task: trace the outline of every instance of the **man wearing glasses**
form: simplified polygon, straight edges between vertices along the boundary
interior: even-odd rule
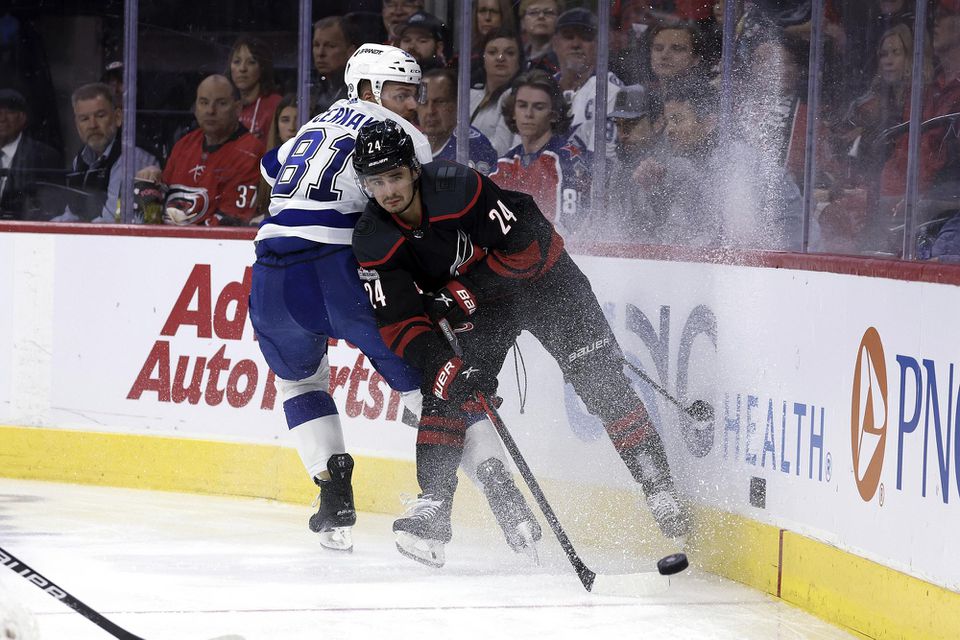
[[[558,69],[557,59],[552,47],[551,40],[555,32],[557,20],[562,8],[556,0],[524,0],[520,3],[521,31],[527,63],[527,69],[534,68],[539,68],[552,73],[556,73]]]
[[[424,4],[423,0],[383,0],[382,7],[382,14],[384,26],[387,32],[388,44],[398,43],[401,29],[413,14],[424,9]]]

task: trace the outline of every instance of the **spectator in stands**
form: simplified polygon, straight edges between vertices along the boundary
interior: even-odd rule
[[[772,32],[758,41],[751,53],[747,76],[742,86],[739,119],[744,137],[759,152],[778,159],[793,181],[799,186],[804,185],[804,163],[806,144],[807,102],[807,82],[805,77],[809,44],[796,37]],[[821,115],[817,122],[817,173],[814,186],[831,187],[842,172],[832,151],[832,142],[825,125],[826,118]]]
[[[229,59],[228,76],[241,93],[242,107],[240,114],[240,122],[258,139],[265,140],[268,130],[281,96],[276,91],[272,54],[262,41],[248,36],[242,36],[235,41]]]
[[[444,53],[444,35],[445,27],[442,21],[434,15],[422,11],[418,11],[412,15],[404,25],[398,30],[399,42],[398,46],[412,55],[417,61],[423,73],[435,68],[446,66],[446,61]]]
[[[399,30],[408,20],[413,14],[424,9],[424,4],[423,0],[383,0],[382,11],[383,23],[388,35],[388,43],[393,43],[399,41]]]
[[[945,118],[941,121],[926,124],[921,139],[920,187],[926,201],[921,203],[918,222],[947,219],[934,234],[930,257],[943,260],[960,261],[960,213],[956,204],[960,196],[960,134],[960,118]],[[933,81],[926,89],[923,101],[924,120],[960,113],[960,0],[939,0],[935,13],[932,43],[937,71]]]
[[[563,8],[562,0],[521,0],[519,7],[521,23],[521,35],[524,46],[524,54],[526,61],[526,70],[538,68],[554,74],[558,71],[558,62],[552,47],[552,39],[556,29],[557,20]]]
[[[422,79],[422,89],[426,97],[417,108],[420,129],[428,139],[435,160],[456,160],[457,90],[457,73],[455,69],[435,68],[425,74]],[[485,175],[490,174],[497,162],[497,154],[489,140],[476,127],[469,127],[469,142],[468,164]]]
[[[925,89],[923,100],[923,121],[937,116],[960,112],[960,0],[940,0],[936,9],[932,39],[936,73],[932,82]],[[928,190],[939,178],[945,168],[957,166],[957,124],[945,122],[938,125],[932,123],[924,127],[920,150],[920,187],[922,192]],[[900,195],[905,194],[908,135],[901,135],[898,139],[892,157],[883,169],[881,190],[884,195]]]
[[[266,140],[266,150],[276,148],[295,136],[299,129],[299,121],[296,94],[285,94],[277,106]],[[258,222],[267,214],[270,201],[271,187],[261,175],[257,195],[256,209],[258,213],[250,222]]]
[[[68,205],[67,209],[52,221],[75,222],[83,220],[100,223],[120,222],[122,167],[122,151],[120,137],[122,118],[121,106],[115,102],[115,94],[113,88],[101,83],[82,85],[73,94],[71,99],[78,135],[84,144],[73,160],[71,173],[67,173],[66,186],[87,192],[91,196],[85,203],[84,210],[75,211]],[[157,159],[150,153],[138,147],[135,150],[135,167],[137,171],[157,163]]]
[[[595,15],[586,9],[576,8],[565,11],[558,19],[556,33],[553,39],[553,48],[557,55],[560,69],[557,77],[559,85],[571,107],[573,118],[571,131],[576,133],[585,144],[587,150],[594,152],[594,128],[596,84],[596,46],[597,20]],[[614,73],[607,72],[607,106],[605,113],[612,112],[618,91],[623,83]],[[613,157],[613,127],[606,127],[607,157]]]
[[[278,103],[267,138],[266,149],[272,149],[284,143],[295,135],[299,129],[299,124],[296,94],[286,94]]]
[[[473,86],[470,93],[470,123],[485,135],[497,151],[498,155],[502,154],[515,143],[513,134],[504,120],[502,106],[511,82],[517,75],[522,67],[522,45],[519,39],[513,32],[498,30],[489,33],[484,39],[482,45],[485,81],[480,87]]]
[[[735,139],[722,146],[718,146],[716,97],[709,88],[681,84],[672,88],[665,96],[663,117],[667,144],[655,158],[644,160],[635,174],[636,179],[648,192],[652,208],[664,218],[661,241],[676,245],[745,247],[776,250],[798,250],[801,242],[802,207],[799,190],[778,163],[762,156],[741,139]]]
[[[22,94],[12,89],[0,89],[0,218],[17,219],[36,217],[40,214],[36,183],[40,181],[56,181],[61,177],[62,164],[61,154],[52,148],[23,134],[29,120],[27,103]]]
[[[655,26],[651,29],[648,36],[649,48],[649,72],[648,87],[658,95],[676,83],[687,82],[701,85],[706,82],[706,69],[704,69],[701,32],[695,23],[676,23],[667,25],[663,24]]]
[[[554,223],[564,236],[577,232],[585,222],[589,211],[591,155],[576,137],[568,138],[572,115],[557,82],[543,70],[532,70],[523,73],[515,79],[503,107],[504,117],[511,131],[519,136],[520,144],[501,156],[491,179],[503,188],[529,193],[537,203],[543,214]]]
[[[512,33],[517,33],[517,27],[511,0],[475,0],[474,4],[473,29],[473,43],[481,42],[487,35],[501,29]]]
[[[640,163],[650,155],[661,140],[662,128],[660,116],[648,91],[641,85],[622,87],[617,97],[614,109],[609,115],[615,126],[615,156],[610,167],[606,197],[605,217],[602,224],[593,225],[596,237],[623,241],[627,240],[649,242],[659,237],[661,220],[656,219],[643,190],[637,188],[632,176]]]
[[[164,222],[179,225],[247,225],[256,215],[256,196],[260,178],[259,162],[264,150],[262,143],[238,122],[241,103],[239,90],[223,75],[210,75],[198,85],[194,110],[199,127],[182,138],[175,144],[165,168],[149,167],[139,172],[136,178],[162,183],[168,190],[165,200]]]
[[[341,16],[332,16],[318,20],[314,26],[312,47],[314,67],[320,78],[313,84],[311,101],[313,113],[322,112],[336,101],[348,97],[344,78],[344,73],[346,62],[354,52],[359,43],[350,22]],[[385,0],[384,7],[392,0]]]
[[[517,28],[511,0],[480,0],[473,2],[472,29],[472,48],[470,53],[471,59],[471,86],[475,88],[485,83],[485,65],[484,52],[485,44],[494,33],[506,33],[517,35],[521,45],[520,52],[522,56],[523,49]],[[455,67],[457,63],[455,55],[450,65]]]
[[[887,140],[878,138],[885,130],[908,119],[911,84],[914,40],[911,28],[900,22],[884,33],[880,40],[874,65],[877,70],[867,91],[850,105],[846,118],[847,128],[839,134],[839,138],[847,148],[846,157],[849,164],[846,181],[848,187],[862,187],[876,178],[888,155]],[[928,85],[933,76],[932,65],[932,54],[924,57],[924,85]]]

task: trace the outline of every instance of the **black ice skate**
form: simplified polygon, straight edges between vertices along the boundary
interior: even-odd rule
[[[477,473],[492,511],[504,533],[508,544],[514,552],[523,554],[539,565],[537,543],[542,537],[541,528],[516,485],[500,460],[495,458],[491,458],[478,465]]]
[[[430,494],[421,494],[418,498],[405,501],[406,512],[393,523],[393,530],[396,535],[396,545],[401,554],[426,565],[439,568],[445,564],[444,545],[452,539],[451,518],[452,498],[436,499]]]
[[[674,538],[686,536],[690,528],[690,520],[687,508],[681,501],[674,485],[667,462],[666,455],[658,435],[648,438],[638,449],[634,463],[636,469],[630,469],[640,476],[639,481],[644,491],[646,503],[665,537]]]
[[[354,461],[348,453],[331,455],[327,465],[331,480],[314,479],[320,488],[318,512],[309,518],[309,528],[319,534],[321,545],[328,549],[340,551],[353,551],[351,527],[357,522],[351,483]]]

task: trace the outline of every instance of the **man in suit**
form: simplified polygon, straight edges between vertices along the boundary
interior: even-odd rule
[[[35,183],[39,181],[58,181],[62,172],[62,155],[50,147],[32,139],[24,134],[28,119],[26,101],[20,93],[12,89],[0,89],[0,219],[18,219],[36,217],[38,207]]]

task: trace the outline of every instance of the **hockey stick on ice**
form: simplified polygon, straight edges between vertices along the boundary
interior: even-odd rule
[[[586,566],[566,534],[556,515],[496,409],[483,394],[478,394],[480,402],[505,445],[513,460],[581,582],[587,591],[607,595],[630,596],[650,595],[666,588],[669,583],[660,578],[685,570],[689,564],[686,555],[681,553],[669,555],[659,561],[657,565],[657,572],[649,571],[627,574],[615,574],[599,575]]]
[[[494,426],[540,508],[582,584],[587,591],[599,592],[612,595],[637,595],[664,587],[665,583],[658,578],[651,582],[656,575],[668,576],[687,569],[687,557],[682,553],[670,555],[660,560],[657,565],[658,573],[644,572],[631,574],[609,575],[599,576],[584,563],[566,534],[560,522],[521,453],[516,443],[496,409],[483,394],[478,394],[482,406]],[[447,319],[440,319],[437,324],[444,336],[457,356],[463,357],[463,350]]]
[[[531,492],[540,509],[554,533],[567,557],[584,587],[587,591],[591,591],[597,574],[589,569],[581,559],[567,535],[538,483],[497,411],[482,394],[478,394],[481,404],[494,426]]]
[[[640,369],[627,360],[626,363],[634,373],[651,386],[679,409],[696,420],[701,422],[712,421],[714,416],[714,409],[710,404],[703,400],[697,400],[688,407],[684,406],[665,389],[659,385]]]
[[[480,395],[481,404],[490,419],[526,483],[545,518],[553,531],[582,584],[588,592],[592,589],[596,574],[586,566],[572,544],[537,481],[518,448],[515,441],[507,429],[499,414],[485,396]],[[463,355],[461,346],[447,319],[441,319],[437,324],[457,356]]]
[[[91,621],[119,640],[144,640],[144,639],[124,629],[111,621],[48,579],[14,556],[8,551],[0,546],[0,563],[64,604]],[[244,640],[239,636],[223,636],[211,640]]]

